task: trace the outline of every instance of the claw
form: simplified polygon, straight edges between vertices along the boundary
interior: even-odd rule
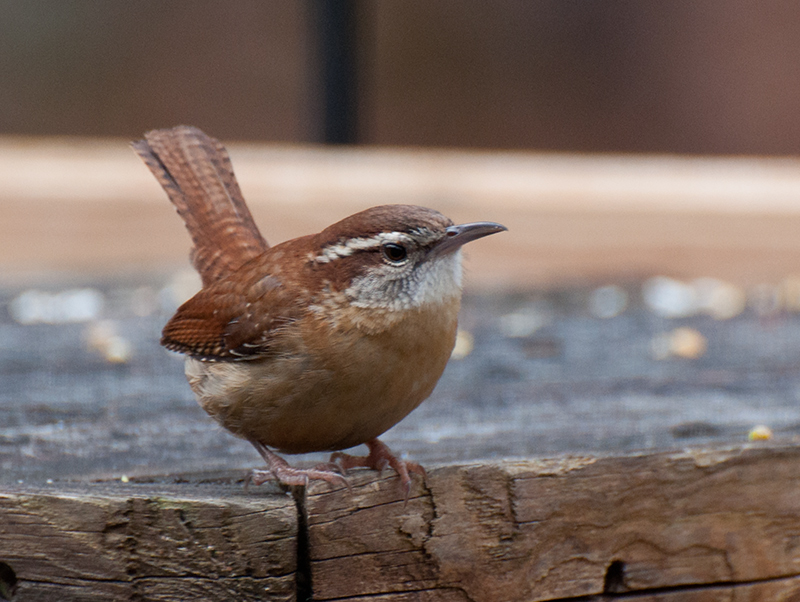
[[[252,441],[251,442],[268,465],[266,470],[255,469],[245,478],[245,489],[251,483],[258,485],[274,480],[284,485],[293,486],[306,486],[310,480],[322,480],[334,485],[342,485],[350,489],[350,485],[342,475],[341,469],[337,466],[323,465],[310,469],[293,468],[282,458],[258,442]]]
[[[343,475],[344,473],[341,466],[335,462],[331,461],[329,462],[323,462],[315,465],[313,469],[317,470],[336,473],[336,474]]]
[[[369,453],[367,457],[350,455],[342,452],[336,452],[331,455],[330,462],[338,465],[345,472],[350,468],[363,467],[381,471],[387,467],[393,468],[400,478],[405,495],[404,499],[406,504],[409,498],[411,486],[410,473],[420,474],[424,478],[426,474],[424,468],[417,463],[398,459],[385,444],[376,439],[365,442],[369,449]]]

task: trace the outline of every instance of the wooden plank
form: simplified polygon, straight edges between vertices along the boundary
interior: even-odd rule
[[[781,314],[765,318],[749,311],[731,320],[697,317],[678,321],[660,319],[642,308],[632,308],[613,319],[590,318],[584,310],[589,291],[579,290],[543,296],[508,298],[504,296],[465,297],[460,326],[475,336],[475,348],[465,359],[452,359],[432,396],[384,437],[391,448],[427,465],[508,457],[546,457],[561,453],[606,453],[744,442],[753,425],[770,425],[776,441],[791,442],[800,437],[800,406],[793,401],[800,384],[800,314]],[[103,289],[107,301],[103,317],[130,346],[130,357],[122,364],[107,361],[90,343],[93,324],[18,324],[0,314],[0,483],[42,483],[46,481],[240,469],[240,476],[261,462],[252,446],[223,430],[198,406],[184,378],[181,358],[164,350],[157,341],[168,312],[143,317],[132,315],[129,300],[136,288]],[[708,341],[708,352],[696,359],[651,357],[652,340],[679,325],[695,327]],[[544,324],[529,337],[507,337],[498,326],[501,316],[523,311]],[[13,299],[0,294],[0,305]],[[308,460],[322,461],[324,454]]]
[[[617,453],[745,442],[754,425],[769,425],[775,441],[790,443],[800,438],[800,406],[794,401],[800,386],[800,314],[791,311],[763,315],[749,309],[729,321],[703,316],[671,320],[653,314],[637,300],[638,289],[626,288],[631,307],[613,319],[592,318],[587,309],[591,288],[518,295],[466,295],[461,314],[460,327],[474,336],[475,347],[467,357],[451,360],[433,395],[383,437],[387,444],[426,466],[510,457],[547,457],[562,453]],[[158,311],[159,282],[151,281],[98,286],[106,301],[99,323],[21,324],[0,312],[0,484],[56,481],[238,469],[240,477],[262,461],[252,446],[220,428],[197,404],[183,374],[182,358],[163,349],[157,341],[172,308]],[[695,359],[653,356],[653,342],[680,326],[693,328],[709,341],[706,353]],[[95,330],[120,336],[129,346],[129,355],[123,363],[108,361],[92,341]],[[536,330],[521,337],[504,331],[506,316],[532,321]],[[156,308],[146,317],[133,313],[143,288]],[[11,305],[17,293],[0,291],[0,307]],[[318,463],[327,457],[323,454],[302,459]]]
[[[237,484],[233,488],[186,486],[181,487],[127,486],[98,483],[82,487],[63,485],[46,489],[4,488],[0,493],[0,561],[12,570],[20,583],[14,601],[158,600],[162,601],[295,600],[297,515],[294,502],[283,495],[245,495]]]
[[[423,599],[469,600],[477,602],[546,600],[602,594],[610,570],[617,573],[614,591],[646,593],[658,601],[671,589],[713,584],[729,587],[800,575],[800,450],[791,447],[762,449],[747,446],[742,448],[609,457],[573,457],[441,467],[430,471],[424,483],[418,478],[406,508],[396,479],[365,472],[357,475],[352,496],[314,483],[307,501],[312,578],[316,600],[372,596],[403,600],[402,594],[424,595]],[[696,600],[716,599],[710,593],[698,592]]]
[[[578,596],[625,592],[630,599],[651,602],[788,599],[799,591],[797,539],[800,524],[796,491],[800,478],[797,449],[772,447],[641,455],[614,458],[580,457],[442,467],[430,471],[425,484],[418,480],[406,507],[395,477],[357,470],[352,476],[354,492],[314,484],[305,507],[308,514],[308,547],[314,600],[342,598],[391,602],[422,601],[564,600]],[[52,491],[21,489],[0,494],[0,561],[13,568],[21,582],[15,601],[127,599],[133,595],[143,600],[291,600],[296,581],[288,558],[294,558],[295,507],[286,497],[255,495],[220,486],[114,485],[102,482],[87,489],[62,484]],[[620,564],[616,584],[609,589],[609,566]]]

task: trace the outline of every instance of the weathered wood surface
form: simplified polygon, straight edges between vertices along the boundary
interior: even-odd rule
[[[756,447],[609,457],[590,456],[444,467],[430,471],[424,485],[418,479],[405,509],[396,480],[362,473],[352,495],[314,483],[307,502],[311,567],[315,600],[364,599],[395,601],[418,599],[484,602],[549,600],[607,593],[638,593],[651,600],[788,600],[800,590],[800,450],[793,448],[760,449]],[[703,589],[703,585],[719,584],[716,589]]]
[[[174,601],[287,601],[295,599],[296,575],[297,514],[293,499],[278,495],[245,495],[240,485],[233,487],[189,485],[179,486],[130,485],[94,483],[83,486],[64,484],[39,489],[4,486],[0,491],[0,561],[12,569],[19,582],[14,602],[129,600]]]
[[[451,361],[432,396],[383,438],[392,448],[424,464],[546,456],[559,453],[604,453],[746,442],[749,429],[760,423],[772,427],[775,440],[786,444],[800,439],[800,314],[784,312],[765,318],[749,310],[732,320],[720,321],[703,315],[674,321],[655,316],[634,300],[637,290],[630,288],[631,307],[618,317],[605,320],[591,317],[585,307],[590,290],[584,288],[518,295],[466,296],[460,325],[474,336],[475,348],[466,358]],[[19,324],[0,312],[0,483],[42,484],[48,479],[105,478],[238,468],[241,475],[261,461],[252,447],[221,429],[199,408],[184,378],[182,359],[158,346],[160,330],[172,310],[167,308],[141,318],[130,309],[130,297],[144,289],[156,298],[160,287],[141,283],[98,287],[107,300],[101,318],[131,345],[130,357],[123,363],[110,363],[89,342],[94,324]],[[652,340],[678,326],[691,326],[708,338],[708,351],[698,359],[654,358],[651,352]],[[508,337],[500,327],[508,314],[542,322],[528,337]],[[0,293],[0,306],[12,301],[16,292]],[[326,459],[325,454],[302,458],[313,463]]]
[[[299,508],[290,497],[265,486],[244,491],[241,483],[213,475],[179,477],[177,482],[58,484],[45,488],[4,487],[0,496],[0,562],[11,568],[20,582],[14,602],[61,600],[292,600],[299,582],[301,598],[400,601],[514,602],[622,595],[638,601],[794,600],[800,590],[800,449],[765,443],[738,447],[616,456],[562,456],[557,458],[432,467],[425,479],[416,476],[407,505],[396,476],[361,470],[351,472],[352,491],[314,483]]]

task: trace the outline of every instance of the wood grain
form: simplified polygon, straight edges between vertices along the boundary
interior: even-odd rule
[[[679,589],[655,593],[627,593],[623,599],[635,602],[795,602],[800,594],[800,579],[788,578],[768,582],[739,585],[728,585]],[[416,592],[384,594],[375,596],[362,596],[348,598],[348,602],[465,602],[469,600],[461,591],[440,589]],[[602,595],[574,598],[561,598],[552,602],[608,602],[621,599],[615,595]]]
[[[714,586],[708,587],[679,589],[675,591],[630,596],[625,598],[637,602],[792,602],[797,600],[800,595],[800,579],[794,578],[787,578],[766,582],[741,585]]]
[[[697,589],[699,585],[718,584],[730,593],[735,586],[800,575],[800,450],[746,448],[613,457],[576,457],[443,467],[430,471],[424,485],[419,479],[405,509],[396,479],[365,473],[358,475],[356,491],[351,497],[314,484],[308,500],[309,536],[315,599],[324,600],[355,597],[409,594],[485,602],[546,600],[602,594],[611,563],[622,563],[621,578],[614,591],[647,593],[656,601],[671,588]],[[778,591],[797,591],[794,583],[773,586]],[[714,599],[711,592],[695,592],[696,600]]]
[[[282,496],[245,496],[238,492],[213,490],[199,495],[195,487],[172,488],[168,491],[97,484],[87,488],[17,489],[0,491],[0,560],[10,566],[20,583],[15,602],[42,601],[129,600],[281,600],[294,600],[297,520],[294,502]]]
[[[800,448],[757,446],[607,457],[589,456],[444,466],[430,470],[424,481],[417,477],[407,505],[396,477],[359,469],[350,475],[353,491],[313,483],[299,515],[290,497],[271,495],[264,488],[246,494],[236,485],[202,485],[200,476],[182,484],[55,484],[48,488],[5,487],[0,496],[0,562],[13,568],[20,583],[14,602],[37,600],[295,600],[296,570],[309,571],[313,600],[350,600],[475,602],[557,600],[624,594],[627,599],[657,602],[688,602],[795,600],[800,591]]]

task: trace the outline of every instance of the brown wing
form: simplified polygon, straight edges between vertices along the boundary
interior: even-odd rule
[[[227,151],[221,143],[194,127],[179,126],[175,128],[148,132],[143,140],[131,144],[162,185],[185,223],[194,243],[192,261],[206,286],[234,272],[247,262],[261,254],[269,247],[261,235],[246,205],[235,177]]]
[[[271,276],[259,277],[257,270],[244,270],[251,273],[250,279],[241,274],[234,284],[230,279],[219,281],[204,289],[180,307],[163,329],[161,344],[169,349],[207,360],[225,361],[254,359],[269,352],[276,332],[299,316],[294,309],[298,307],[289,288],[284,288],[279,280]]]

